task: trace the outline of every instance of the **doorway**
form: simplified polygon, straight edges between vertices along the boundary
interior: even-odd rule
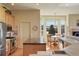
[[[29,22],[20,22],[20,39],[21,37],[20,44],[21,44],[20,47],[23,47],[23,42],[24,42],[29,39],[31,38],[31,23]]]
[[[40,22],[40,36],[43,37],[47,42],[47,34],[50,32],[48,31],[51,25],[53,25],[56,31],[56,33],[60,33],[62,37],[65,37],[66,31],[66,17],[64,16],[42,16]]]
[[[47,43],[46,43],[46,50],[52,50],[53,51],[54,50],[55,51],[55,50],[58,50],[58,51],[60,50],[63,49],[63,46],[61,41],[59,41],[60,38],[65,37],[65,34],[66,34],[66,17],[62,17],[62,16],[53,16],[51,17],[51,16],[43,16],[43,17],[42,16],[40,21],[40,35]],[[55,32],[55,35],[54,36],[52,36],[49,34],[49,30],[50,30],[51,25],[53,25],[54,28],[56,32]],[[54,38],[55,36],[56,38]],[[55,41],[54,39],[56,39]],[[55,42],[56,41],[56,42]],[[54,44],[55,43],[55,44]]]

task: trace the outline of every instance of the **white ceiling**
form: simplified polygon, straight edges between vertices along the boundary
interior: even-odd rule
[[[11,9],[15,11],[18,10],[28,10],[32,9],[36,10],[40,9],[41,16],[42,15],[51,15],[55,14],[55,13],[59,15],[59,14],[63,15],[64,14],[75,13],[79,13],[79,4],[77,3],[38,3],[40,4],[34,3],[15,3],[13,7],[10,3],[8,4],[8,3],[4,5],[6,5],[11,8]]]

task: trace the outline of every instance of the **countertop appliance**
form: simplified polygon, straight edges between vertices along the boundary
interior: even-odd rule
[[[7,27],[5,23],[4,22],[0,22],[0,56],[5,56],[6,54],[6,37]]]

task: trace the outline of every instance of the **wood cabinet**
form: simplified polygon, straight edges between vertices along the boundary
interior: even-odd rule
[[[16,17],[12,16],[12,20],[11,21],[13,30],[15,30],[15,26],[16,26],[15,22],[15,18]]]
[[[2,7],[1,3],[0,6],[0,22],[4,22],[9,25],[12,26],[13,30],[15,27],[15,20],[13,15],[8,13],[9,12],[5,12],[6,9]]]
[[[5,10],[0,4],[0,20],[1,22],[5,22]]]
[[[11,26],[12,26],[13,30],[15,27],[15,20],[13,15],[11,14],[5,13],[5,20],[6,24],[7,24]]]
[[[33,54],[35,54],[39,51],[46,51],[46,44],[36,43],[25,43],[27,44],[23,44],[23,56],[27,56]]]
[[[14,23],[15,21],[13,15],[10,15],[9,13],[9,20],[8,18],[9,22],[9,26],[10,24],[13,28],[14,27]]]
[[[9,24],[9,16],[8,18],[9,14],[7,13],[5,13],[5,23],[8,24]]]

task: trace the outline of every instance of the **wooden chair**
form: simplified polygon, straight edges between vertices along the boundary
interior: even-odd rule
[[[47,37],[47,42],[50,47],[51,47],[51,42],[52,44],[51,38],[51,34],[48,34]]]
[[[50,48],[53,44],[53,46],[59,46],[59,44],[60,40],[59,40],[61,35],[58,33],[56,33],[56,37],[50,39]]]
[[[61,35],[60,33],[56,33],[57,38],[55,40],[56,43],[59,44]]]

